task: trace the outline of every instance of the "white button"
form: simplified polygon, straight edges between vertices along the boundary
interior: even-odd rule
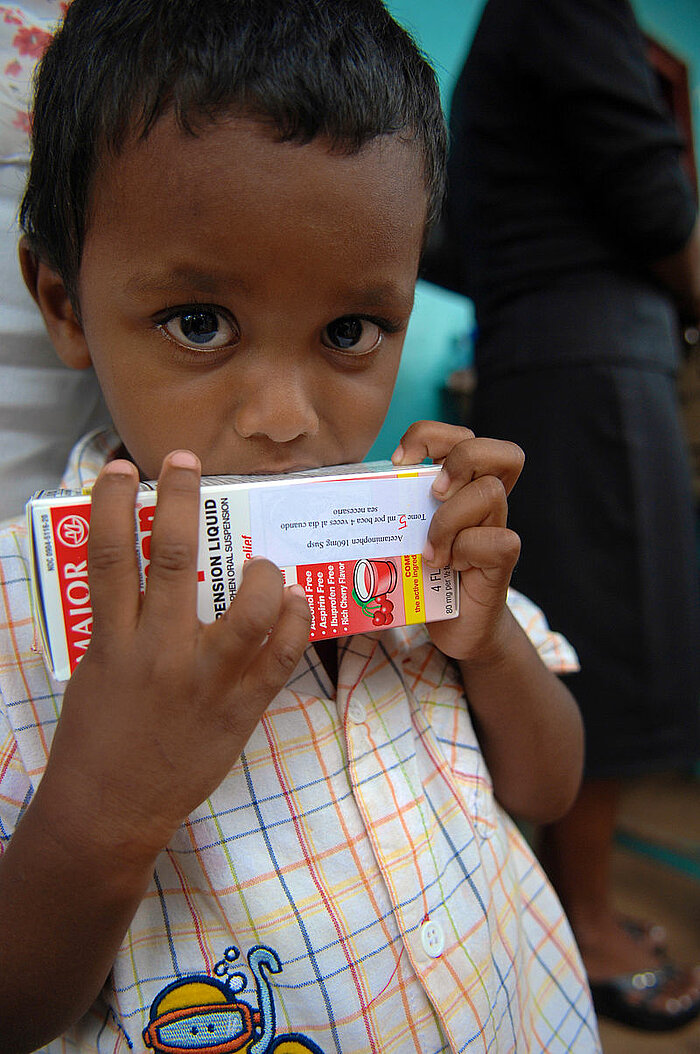
[[[366,708],[359,700],[351,699],[351,700],[348,706],[348,718],[355,723],[363,723],[366,718]]]
[[[438,958],[444,950],[445,940],[443,928],[439,923],[430,920],[423,923],[420,930],[421,941],[424,949],[428,956],[432,958]]]

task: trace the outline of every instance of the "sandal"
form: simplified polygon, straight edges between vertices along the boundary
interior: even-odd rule
[[[651,1005],[653,1000],[662,994],[670,982],[680,977],[684,971],[669,962],[656,969],[618,976],[605,981],[590,983],[593,1001],[597,1014],[636,1028],[651,1031],[667,1031],[681,1027],[700,1015],[700,990],[696,989],[695,998],[688,993],[678,997],[669,995],[662,1008]]]

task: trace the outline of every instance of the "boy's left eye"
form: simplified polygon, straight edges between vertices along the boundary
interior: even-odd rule
[[[335,320],[325,327],[322,337],[323,344],[333,349],[361,355],[372,351],[380,343],[382,336],[382,330],[378,324],[368,319],[357,316],[343,316]]]
[[[235,342],[238,337],[238,330],[222,312],[208,306],[194,307],[181,309],[159,324],[160,328],[177,343],[194,350],[216,350]]]

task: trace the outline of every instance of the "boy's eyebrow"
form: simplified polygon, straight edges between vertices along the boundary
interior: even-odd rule
[[[410,290],[391,282],[349,292],[345,299],[349,313],[355,311],[359,314],[373,308],[378,311],[387,310],[407,315],[411,313],[414,301],[414,288],[411,284]]]
[[[138,273],[130,277],[125,286],[125,292],[136,295],[149,294],[172,294],[189,292],[193,289],[213,295],[219,294],[224,288],[235,288],[245,292],[247,287],[244,281],[229,275],[219,276],[211,272],[183,266],[174,268],[166,272],[152,272]]]
[[[214,296],[221,295],[232,290],[247,293],[251,287],[243,279],[231,275],[219,276],[211,272],[183,266],[164,272],[143,272],[131,276],[124,287],[128,295],[189,295],[193,290]],[[411,313],[414,299],[413,286],[408,290],[392,281],[369,286],[365,289],[338,290],[338,299],[344,301],[346,313],[363,313],[370,309],[387,310],[407,315]]]

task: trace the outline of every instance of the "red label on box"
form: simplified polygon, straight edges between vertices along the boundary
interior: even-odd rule
[[[298,565],[296,569],[297,581],[304,587],[312,615],[311,640],[370,631],[395,624],[400,626],[405,624],[404,605],[399,559],[366,559],[318,564]]]
[[[71,670],[78,663],[85,653],[91,639],[93,618],[88,577],[87,548],[91,506],[82,503],[75,506],[65,505],[54,507],[50,510],[64,627]]]

